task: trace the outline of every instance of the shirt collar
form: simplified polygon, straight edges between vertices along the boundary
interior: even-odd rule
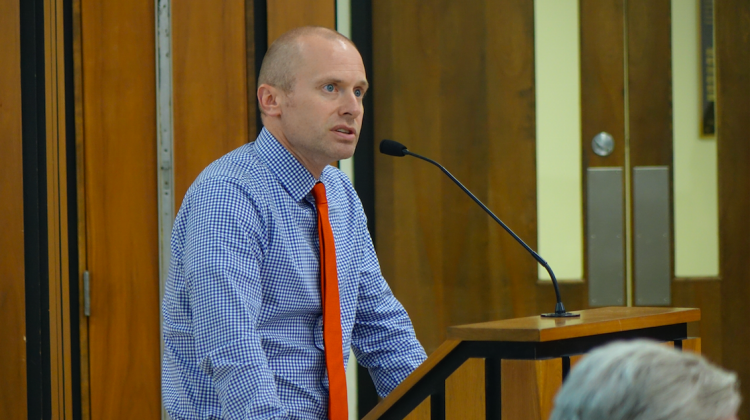
[[[309,194],[317,181],[313,176],[265,127],[264,126],[255,142],[255,146],[258,154],[281,184],[295,201],[299,201]],[[320,181],[325,184],[330,175],[329,173],[332,168],[326,165],[321,175]]]

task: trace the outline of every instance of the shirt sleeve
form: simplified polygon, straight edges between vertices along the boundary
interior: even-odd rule
[[[410,319],[406,311],[393,294],[381,273],[371,238],[367,229],[364,214],[360,215],[360,234],[364,239],[363,262],[355,322],[352,334],[352,344],[358,363],[368,369],[378,393],[381,397],[385,397],[426,359],[425,351],[417,339]]]
[[[222,419],[288,418],[288,414],[279,399],[273,374],[266,359],[256,327],[261,305],[260,263],[262,259],[261,235],[263,231],[257,209],[248,192],[234,180],[227,178],[212,178],[204,181],[191,191],[184,247],[184,268],[198,363],[201,370],[210,377],[220,401]]]

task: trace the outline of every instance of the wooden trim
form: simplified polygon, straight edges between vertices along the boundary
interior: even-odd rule
[[[0,103],[2,107],[0,114],[0,187],[3,203],[0,207],[0,275],[0,294],[3,298],[0,307],[0,331],[2,342],[0,349],[0,377],[2,381],[0,388],[0,402],[3,418],[12,419],[29,419],[27,404],[28,382],[27,373],[26,311],[31,305],[25,301],[24,232],[24,182],[20,182],[23,176],[22,99],[21,74],[21,20],[20,1],[0,1]]]
[[[720,276],[711,276],[707,277],[674,277],[673,280],[675,282],[713,282],[722,281],[722,277]]]
[[[78,260],[79,267],[78,290],[79,305],[78,316],[80,362],[80,394],[81,420],[90,420],[91,416],[90,395],[89,353],[88,320],[84,313],[84,299],[83,274],[87,269],[86,203],[85,184],[85,152],[83,106],[83,77],[81,0],[72,0],[72,27],[74,91],[76,162],[77,226]]]
[[[429,372],[441,361],[456,348],[461,341],[457,340],[446,340],[410,375],[400,384],[384,399],[362,419],[364,420],[371,420],[378,419],[399,400],[420,380]]]
[[[750,297],[750,275],[747,268],[747,262],[750,257],[750,166],[750,143],[747,136],[750,131],[750,78],[748,72],[750,60],[750,4],[747,0],[724,0],[715,2],[715,39],[717,74],[717,154],[719,205],[720,258],[721,292],[721,331],[722,351],[721,362],[724,367],[738,373],[742,395],[750,395],[750,360],[747,347],[750,328],[745,310]],[[739,413],[740,420],[750,420],[750,411],[746,408]],[[709,343],[704,341],[703,348],[707,351]]]
[[[72,400],[71,347],[68,250],[67,179],[65,95],[63,14],[63,0],[45,0],[44,5],[45,93],[46,143],[47,208],[49,273],[48,282],[49,291],[50,361],[51,405],[52,417],[61,419],[72,418],[73,404]]]
[[[448,330],[448,336],[452,339],[472,341],[499,341],[542,342],[647,328],[700,321],[700,310],[689,308],[610,307],[581,311],[581,318],[565,319],[552,319],[536,316],[451,327]]]

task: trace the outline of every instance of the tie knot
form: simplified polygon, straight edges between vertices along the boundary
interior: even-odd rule
[[[312,192],[316,205],[319,205],[327,203],[326,193],[325,188],[323,183],[319,182],[314,185]]]

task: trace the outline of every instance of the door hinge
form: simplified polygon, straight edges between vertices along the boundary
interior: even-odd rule
[[[90,275],[88,271],[84,271],[83,276],[84,308],[84,316],[90,316]]]

